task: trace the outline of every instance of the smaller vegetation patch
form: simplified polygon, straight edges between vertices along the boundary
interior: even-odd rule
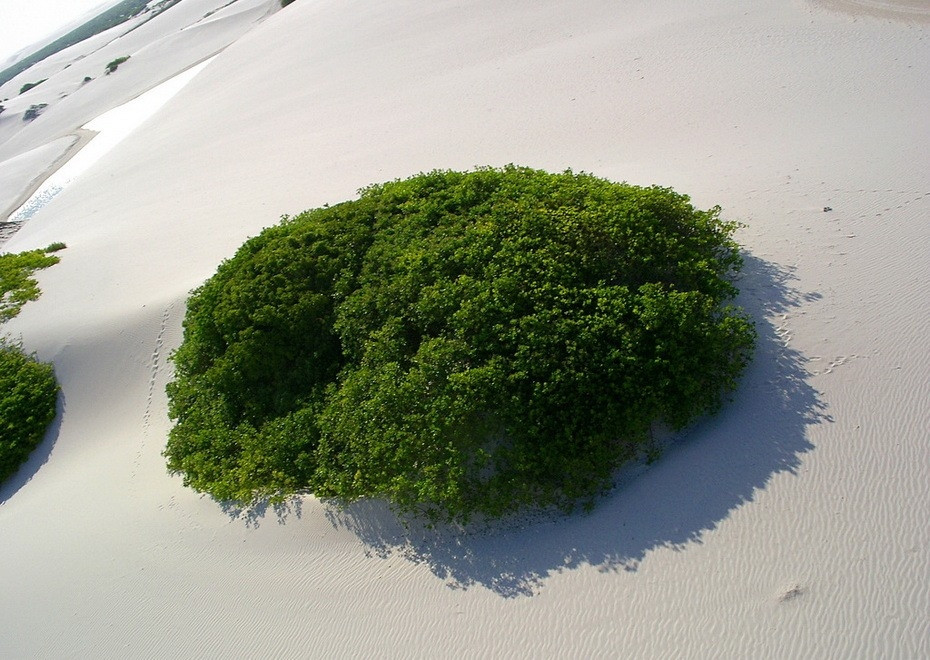
[[[48,103],[32,104],[23,114],[23,121],[31,121],[37,118],[41,113],[48,105]]]
[[[48,254],[62,249],[66,246],[62,243],[54,243],[44,250],[35,250],[13,254],[0,254],[0,324],[16,316],[26,302],[37,299],[41,292],[36,281],[32,276],[36,270],[46,268],[60,262],[60,257]]]
[[[20,89],[19,93],[22,94],[39,85],[48,79],[43,79],[38,81],[24,84]]]
[[[131,56],[123,56],[115,59],[108,63],[105,68],[105,74],[108,75],[116,71],[120,65],[126,62]]]

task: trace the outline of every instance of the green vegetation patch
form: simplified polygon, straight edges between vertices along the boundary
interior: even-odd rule
[[[105,70],[105,74],[108,75],[116,71],[120,64],[122,64],[128,60],[131,56],[121,56],[111,61],[106,65]]]
[[[51,365],[39,362],[34,356],[24,353],[21,347],[0,338],[0,484],[12,476],[41,441],[56,412],[56,402],[59,388]]]
[[[59,388],[51,365],[39,362],[33,355],[26,354],[20,345],[0,336],[0,484],[12,476],[42,439],[55,414],[57,396]],[[56,264],[60,259],[47,253],[65,248],[64,243],[54,243],[45,250],[35,250],[21,253],[0,255],[0,324],[17,315],[25,303],[38,298],[40,291],[32,275],[36,270]]]
[[[47,80],[47,78],[34,82],[24,84],[20,89],[20,95],[39,85]]]
[[[31,121],[37,118],[48,105],[47,103],[32,104],[23,114],[23,121]]]
[[[756,334],[748,317],[729,303],[737,292],[730,277],[742,264],[732,222],[720,220],[720,209],[697,210],[685,196],[666,188],[617,184],[585,174],[553,174],[513,166],[465,173],[438,171],[363,189],[360,199],[291,216],[247,242],[189,299],[182,344],[173,355],[177,378],[168,387],[170,417],[176,421],[165,450],[170,471],[183,474],[186,484],[224,500],[276,499],[299,491],[344,501],[384,496],[400,509],[443,519],[467,520],[474,512],[495,517],[524,507],[588,505],[611,484],[614,469],[651,451],[650,428],[658,420],[678,429],[719,408],[749,360]]]
[[[56,264],[60,261],[59,257],[47,253],[61,250],[66,246],[62,243],[54,243],[45,250],[35,250],[14,254],[0,254],[0,324],[16,316],[26,302],[37,299],[40,293],[36,280],[32,276],[35,271]]]
[[[32,104],[23,114],[23,121],[31,121],[37,118],[48,105],[47,103]]]

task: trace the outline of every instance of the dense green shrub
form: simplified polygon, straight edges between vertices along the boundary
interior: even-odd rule
[[[57,395],[59,390],[51,365],[39,362],[32,356],[25,354],[21,347],[0,338],[0,484],[14,474],[30,453],[41,441],[48,426],[55,416]]]
[[[47,427],[54,417],[58,387],[51,365],[38,362],[35,357],[24,353],[21,346],[0,337],[0,484],[12,475],[41,441]],[[65,247],[63,243],[50,245],[46,250],[36,250],[15,254],[0,254],[0,324],[17,315],[25,302],[38,298],[40,291],[32,275],[35,270],[57,264],[60,258],[46,253]]]
[[[186,484],[219,498],[243,501],[304,491],[345,500],[378,495],[401,507],[442,518],[465,519],[475,511],[495,517],[523,506],[586,504],[608,487],[615,467],[648,451],[650,426],[658,419],[678,428],[719,407],[748,361],[755,335],[750,321],[728,302],[737,291],[728,277],[742,265],[732,223],[720,220],[718,208],[701,212],[673,190],[613,183],[585,174],[554,174],[514,167],[462,173],[439,171],[364,189],[359,200],[304,212],[246,242],[189,300],[182,344],[173,355],[177,379],[167,387],[174,426],[165,451],[170,471],[182,473]]]

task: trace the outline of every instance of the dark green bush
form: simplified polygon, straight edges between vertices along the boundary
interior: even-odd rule
[[[8,342],[0,338],[0,484],[13,475],[35,447],[40,443],[48,426],[55,416],[57,395],[59,390],[51,365],[39,362],[32,356],[25,354],[20,346]]]
[[[130,59],[130,56],[123,56],[115,59],[111,61],[106,65],[105,70],[105,74],[108,75],[116,71],[118,67],[129,59]]]
[[[38,362],[33,356],[25,354],[20,346],[0,337],[0,484],[12,475],[41,441],[47,427],[54,417],[58,387],[51,365]],[[64,244],[53,244],[48,249],[0,255],[0,324],[17,315],[25,302],[38,298],[40,291],[32,275],[35,270],[59,263],[59,257],[47,254],[57,245],[62,249]]]
[[[719,408],[749,359],[755,336],[750,320],[728,303],[737,292],[728,277],[742,265],[732,223],[720,220],[718,208],[702,212],[674,190],[612,183],[586,174],[554,174],[512,167],[463,173],[439,171],[364,189],[359,200],[304,212],[246,242],[189,300],[182,344],[173,355],[177,379],[167,387],[174,426],[165,451],[170,471],[182,473],[186,484],[219,498],[243,501],[304,491],[348,501],[369,496],[385,497],[401,508],[441,518],[466,519],[476,511],[494,517],[525,506],[588,504],[611,484],[613,470],[650,449],[649,430],[655,420],[679,428]]]
[[[47,103],[32,104],[24,113],[23,117],[23,121],[29,121],[33,120],[38,117],[41,113],[48,105]]]
[[[20,89],[19,93],[22,94],[39,85],[47,80],[47,78],[38,81],[24,84]]]

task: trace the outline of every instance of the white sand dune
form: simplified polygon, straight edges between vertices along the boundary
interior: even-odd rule
[[[37,148],[234,41],[166,105],[26,223],[4,248],[15,251],[66,241],[61,263],[39,274],[43,295],[6,327],[54,365],[63,388],[60,414],[42,446],[0,495],[1,657],[930,657],[930,479],[930,347],[925,326],[930,313],[930,123],[930,41],[925,23],[843,12],[799,0],[618,2],[301,0],[259,22],[272,5],[230,5],[223,39],[204,47],[211,22],[185,32],[173,24],[133,50],[132,66],[87,85],[110,84],[105,101],[72,93],[32,124],[29,136],[0,134],[0,160]],[[669,185],[746,223],[739,236],[748,251],[740,301],[758,319],[759,352],[729,408],[687,432],[658,464],[625,470],[616,489],[591,515],[524,521],[486,534],[405,529],[377,502],[334,512],[310,497],[282,509],[237,514],[185,488],[165,471],[167,355],[179,344],[185,297],[246,239],[285,214],[350,198],[360,186],[428,170],[510,162],[553,170],[569,167],[632,183]],[[114,41],[93,67],[124,51]]]
[[[4,104],[7,109],[0,117],[0,160],[42,144],[88,122],[107,111],[132,99],[183,70],[208,59],[251,28],[277,4],[270,0],[239,0],[234,4],[205,18],[206,14],[225,4],[219,0],[185,0],[154,18],[126,32],[131,26],[118,26],[89,40],[75,45],[31,67],[0,88],[0,98],[10,98]],[[26,108],[35,103],[49,103],[40,120],[24,126],[18,118]],[[127,56],[131,58],[112,75],[105,75],[106,65],[115,59]],[[45,79],[43,83],[21,95],[17,93],[23,84]]]
[[[23,203],[40,185],[44,178],[43,174],[48,168],[68,158],[84,142],[75,135],[68,135],[0,162],[0,218],[5,218]]]

